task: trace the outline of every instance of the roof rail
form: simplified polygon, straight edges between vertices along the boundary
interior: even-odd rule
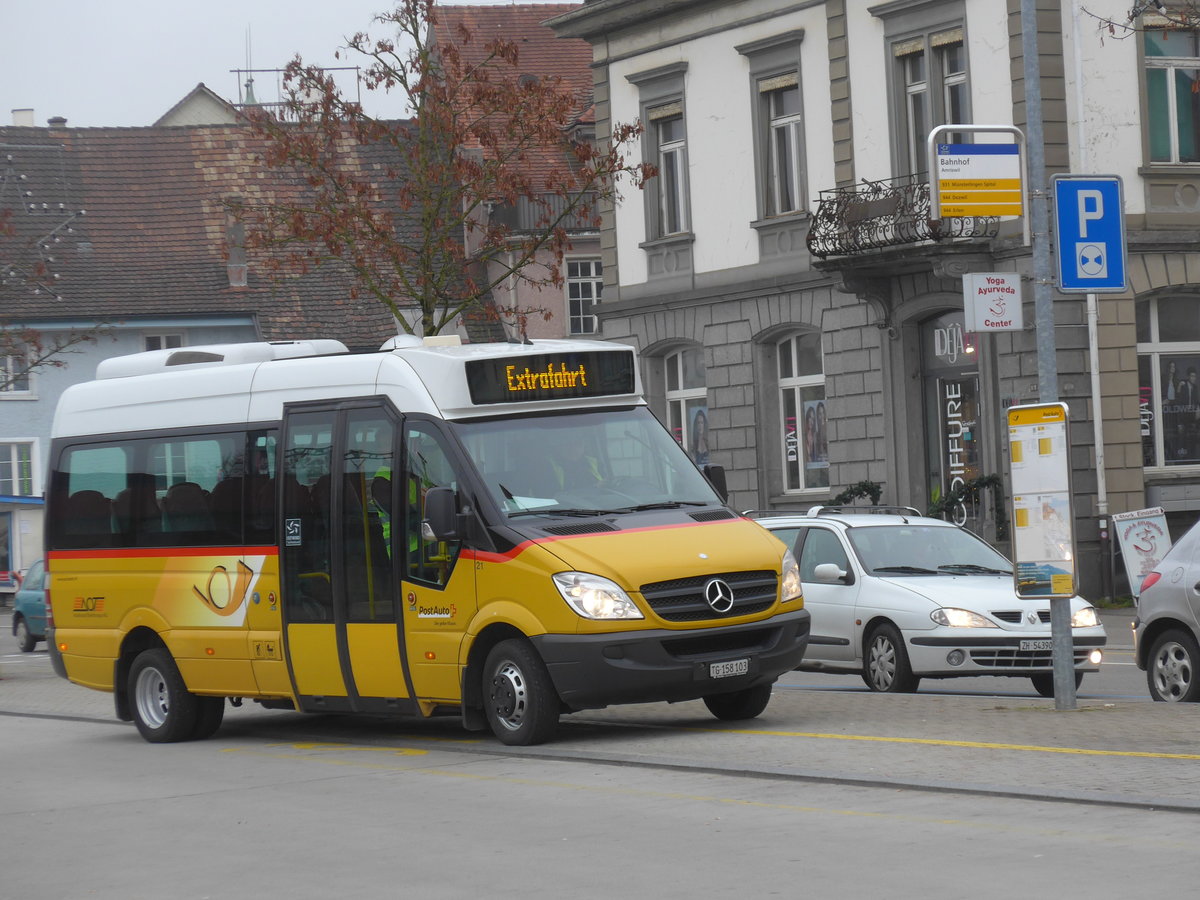
[[[748,518],[754,518],[781,515],[804,516],[808,514],[808,510],[804,509],[786,509],[779,508],[775,509],[753,509],[742,511],[741,516]]]
[[[925,517],[923,513],[913,507],[901,506],[816,506],[808,509],[807,516],[812,517],[829,514],[878,514]]]

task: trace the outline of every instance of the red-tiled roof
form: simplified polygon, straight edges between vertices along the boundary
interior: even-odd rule
[[[552,18],[579,9],[582,4],[523,4],[476,6],[467,5],[439,6],[434,34],[436,44],[458,44],[466,62],[481,62],[485,57],[487,44],[498,38],[508,39],[517,46],[519,60],[514,75],[531,75],[541,79],[557,76],[577,100],[571,116],[572,123],[594,123],[592,62],[593,54],[591,45],[583,39],[559,38],[542,23]],[[536,182],[538,178],[571,164],[561,145],[527,150],[525,170]],[[472,36],[469,44],[462,44],[459,39],[460,26]]]
[[[39,210],[31,214],[18,205],[12,220],[19,237],[0,240],[0,262],[7,242],[11,256],[25,236],[44,234],[62,219],[58,203],[68,212],[87,211],[72,222],[73,232],[46,252],[55,260],[46,267],[60,277],[52,284],[62,300],[19,283],[0,284],[0,318],[5,320],[90,319],[117,322],[141,316],[243,315],[256,317],[264,339],[336,338],[355,348],[377,348],[394,330],[389,313],[377,300],[350,298],[349,280],[325,269],[275,285],[251,257],[246,288],[229,286],[226,233],[232,221],[222,201],[233,196],[282,195],[295,190],[282,175],[273,173],[257,162],[258,144],[245,126],[129,128],[0,128],[0,164],[26,176],[21,184]],[[14,207],[8,195],[0,198],[0,206]]]

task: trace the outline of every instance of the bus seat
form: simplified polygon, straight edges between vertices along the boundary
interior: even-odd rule
[[[131,486],[121,490],[113,500],[113,511],[119,532],[130,537],[135,543],[139,542],[140,536],[162,532],[162,514],[154,495],[152,488],[142,488]]]
[[[187,532],[210,535],[216,530],[206,495],[202,488],[194,482],[179,482],[170,487],[163,499],[164,522],[167,530],[174,533]]]
[[[113,531],[112,503],[102,492],[94,490],[81,490],[70,495],[67,500],[65,520],[63,524],[64,534],[70,544],[77,548],[108,547],[112,545]]]
[[[215,485],[209,495],[208,501],[214,523],[222,537],[236,542],[241,540],[241,512],[244,482],[242,476],[234,476],[223,479]]]

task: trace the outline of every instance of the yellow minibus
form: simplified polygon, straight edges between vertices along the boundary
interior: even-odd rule
[[[64,391],[54,419],[47,501],[48,562],[56,668],[73,682],[115,695],[116,714],[153,743],[205,738],[219,729],[227,700],[312,712],[396,716],[456,715],[467,730],[490,730],[505,744],[528,745],[551,739],[562,714],[620,703],[701,700],[721,720],[752,718],[765,710],[776,678],[800,664],[810,632],[796,562],[781,542],[725,505],[723,471],[713,466],[702,473],[646,406],[632,347],[599,341],[463,344],[456,340],[398,337],[374,353],[351,354],[336,340],[235,344],[166,349],[105,360],[93,380]]]

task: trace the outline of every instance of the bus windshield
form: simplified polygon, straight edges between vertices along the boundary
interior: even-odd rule
[[[547,416],[459,421],[454,427],[496,502],[511,517],[523,515],[589,515],[681,506],[721,505],[721,500],[681,447],[645,406]]]

